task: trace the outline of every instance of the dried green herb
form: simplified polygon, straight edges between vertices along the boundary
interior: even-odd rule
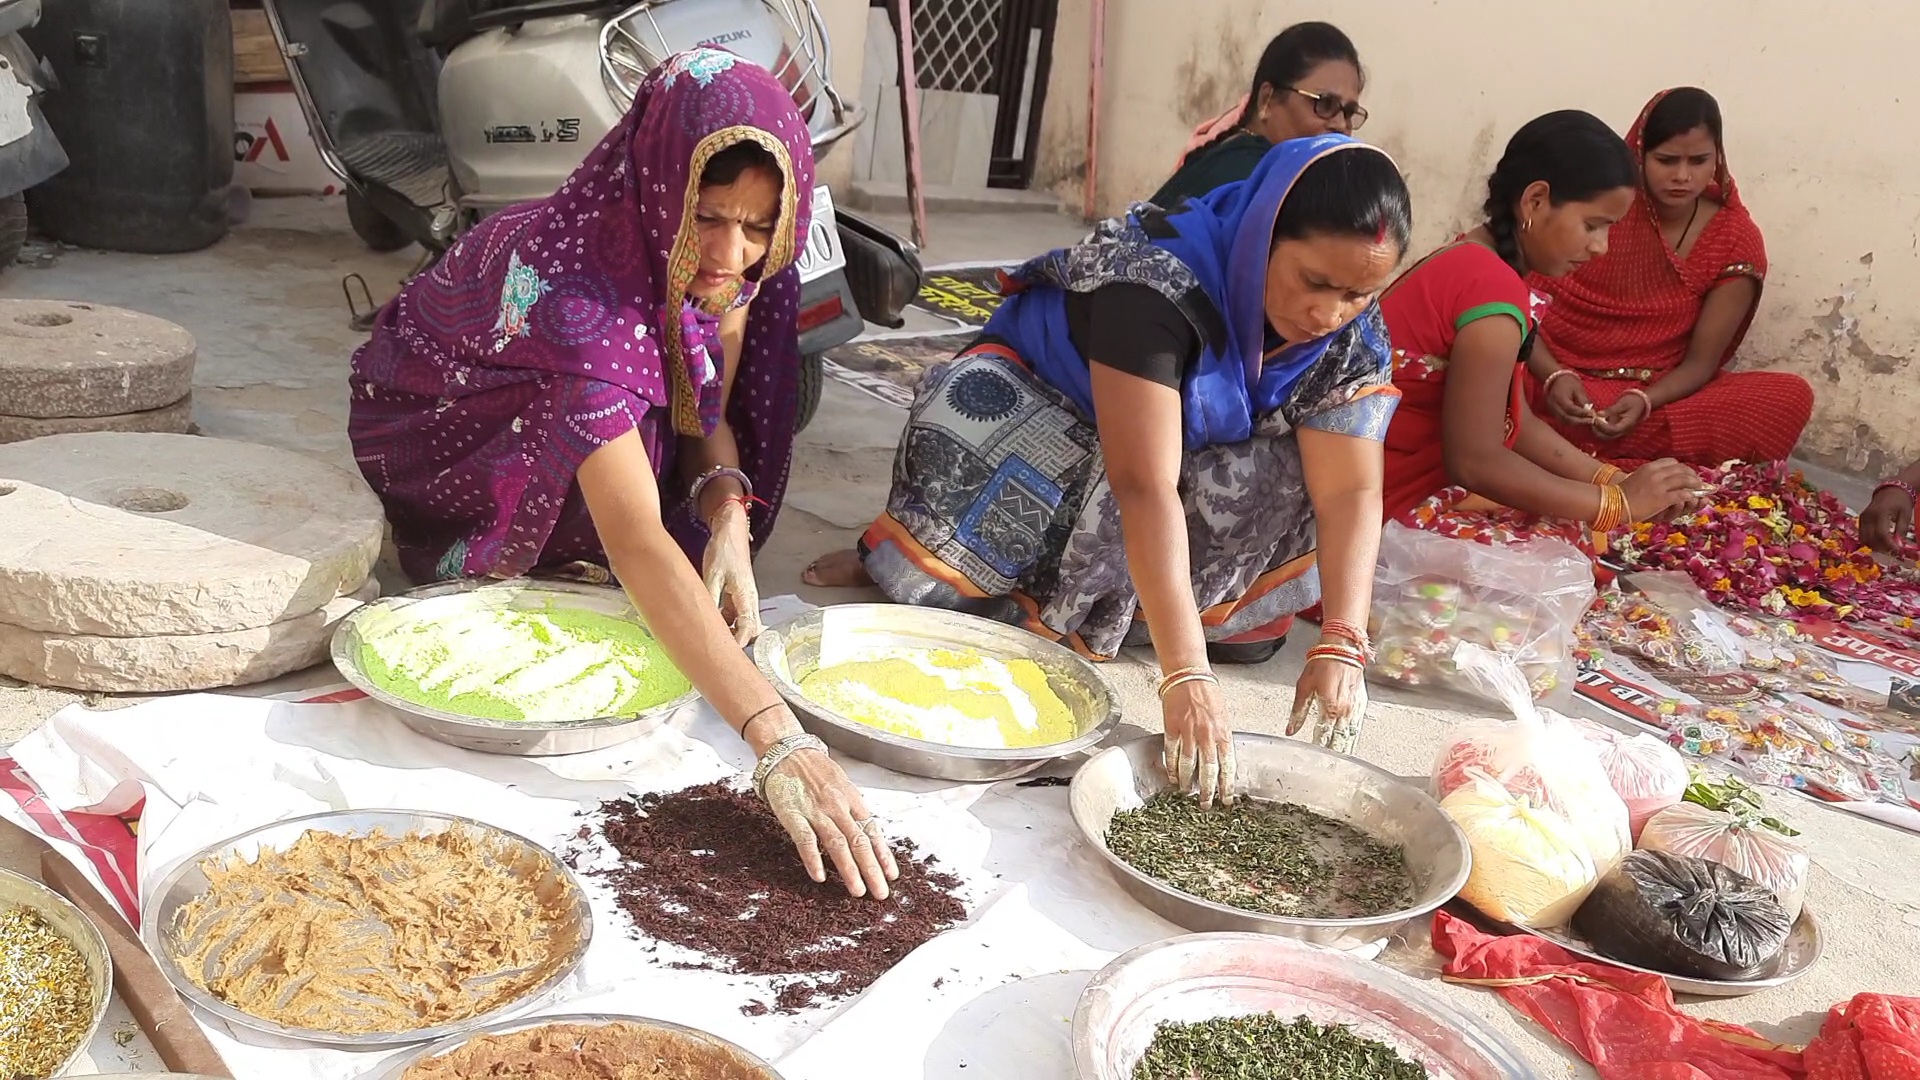
[[[1428,1080],[1430,1074],[1420,1065],[1407,1061],[1388,1045],[1356,1035],[1344,1025],[1319,1025],[1303,1015],[1286,1022],[1269,1013],[1185,1023],[1162,1023],[1132,1074],[1132,1080],[1292,1080],[1309,1077],[1318,1080]]]
[[[75,945],[45,922],[37,912],[17,905],[0,911],[0,1078],[34,1078],[51,1076],[82,1041],[92,1020],[92,984],[87,964]]]
[[[1413,905],[1414,886],[1401,849],[1376,841],[1354,828],[1294,804],[1245,799],[1203,810],[1196,798],[1169,791],[1149,799],[1140,808],[1116,813],[1108,827],[1107,844],[1112,853],[1138,870],[1192,896],[1257,913],[1300,918],[1365,918],[1391,913]]]

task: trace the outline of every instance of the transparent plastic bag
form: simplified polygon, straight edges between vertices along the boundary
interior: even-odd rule
[[[1480,695],[1502,702],[1512,714],[1511,720],[1479,719],[1460,724],[1451,732],[1433,766],[1433,794],[1441,800],[1479,776],[1569,822],[1583,839],[1587,856],[1599,874],[1610,870],[1632,846],[1627,808],[1614,789],[1585,732],[1590,725],[1534,705],[1516,663],[1470,642],[1457,647],[1454,664]]]
[[[1432,685],[1473,692],[1473,683],[1461,678],[1453,663],[1453,648],[1462,641],[1481,645],[1514,662],[1536,701],[1570,689],[1576,676],[1574,630],[1595,596],[1591,564],[1581,551],[1562,541],[1542,537],[1511,545],[1489,545],[1447,537],[1391,522],[1384,528],[1371,608],[1371,636],[1378,651],[1374,672],[1405,685]]]
[[[1510,923],[1547,928],[1562,925],[1572,917],[1599,878],[1595,866],[1587,854],[1584,837],[1563,816],[1503,787],[1476,769],[1440,803],[1466,836],[1473,856],[1469,878],[1459,896],[1489,917]]]
[[[1659,812],[1681,802],[1690,781],[1690,771],[1681,754],[1664,740],[1648,733],[1624,734],[1592,724],[1587,734],[1598,750],[1600,763],[1614,789],[1627,809],[1630,833],[1637,842],[1647,822]]]
[[[1640,835],[1641,849],[1705,859],[1723,865],[1771,889],[1791,920],[1797,919],[1803,906],[1810,870],[1810,857],[1801,842],[1747,818],[1689,803],[1681,803],[1655,814]]]

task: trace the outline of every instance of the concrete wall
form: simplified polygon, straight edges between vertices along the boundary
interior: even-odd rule
[[[1920,457],[1920,372],[1912,367],[1920,325],[1920,104],[1913,76],[1920,24],[1899,0],[1864,0],[1820,7],[1784,0],[1633,0],[1558,8],[1517,0],[1360,0],[1334,6],[1271,0],[1107,0],[1106,54],[1097,178],[1098,210],[1111,213],[1160,184],[1194,123],[1221,110],[1244,92],[1260,51],[1273,33],[1298,19],[1331,18],[1353,37],[1369,70],[1367,139],[1392,152],[1405,171],[1416,196],[1416,248],[1430,248],[1476,219],[1485,177],[1512,131],[1535,114],[1562,107],[1584,107],[1625,131],[1648,96],[1664,87],[1693,83],[1713,91],[1726,111],[1729,164],[1767,238],[1772,267],[1759,314],[1739,363],[1796,370],[1813,380],[1820,402],[1801,451],[1830,464],[1873,472]],[[1037,180],[1080,207],[1087,144],[1089,0],[1062,0]]]
[[[868,11],[868,0],[815,0],[827,30],[833,51],[832,79],[836,88],[850,102],[858,102],[862,96]],[[845,138],[818,163],[817,172],[819,180],[832,186],[837,194],[841,194],[850,180],[855,154],[856,133]],[[870,114],[866,123],[874,122]]]

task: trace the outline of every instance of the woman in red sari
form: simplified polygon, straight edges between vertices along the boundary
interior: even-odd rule
[[[1726,168],[1720,106],[1703,89],[1681,88],[1658,94],[1643,111],[1626,140],[1642,166],[1642,183],[1629,213],[1612,231],[1609,253],[1557,281],[1536,278],[1532,286],[1550,297],[1529,364],[1535,404],[1563,436],[1585,451],[1625,465],[1667,457],[1709,467],[1730,460],[1777,460],[1789,456],[1811,414],[1814,393],[1805,379],[1787,372],[1724,372],[1751,323],[1767,267],[1763,239]]]
[[[1515,133],[1488,182],[1484,222],[1407,271],[1380,299],[1394,351],[1394,384],[1403,396],[1387,433],[1384,509],[1389,520],[1459,538],[1497,544],[1550,535],[1594,554],[1591,536],[1692,502],[1700,477],[1683,464],[1660,460],[1626,475],[1574,447],[1528,409],[1522,360],[1534,329],[1534,303],[1525,275],[1558,276],[1607,251],[1609,229],[1633,204],[1636,172],[1620,137],[1588,113],[1568,109],[1535,118]]]

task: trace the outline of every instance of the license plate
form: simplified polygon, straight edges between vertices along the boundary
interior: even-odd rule
[[[812,204],[812,218],[807,235],[801,244],[796,263],[802,281],[810,281],[836,270],[843,269],[846,263],[837,228],[837,223],[830,189],[824,185],[814,188]]]

